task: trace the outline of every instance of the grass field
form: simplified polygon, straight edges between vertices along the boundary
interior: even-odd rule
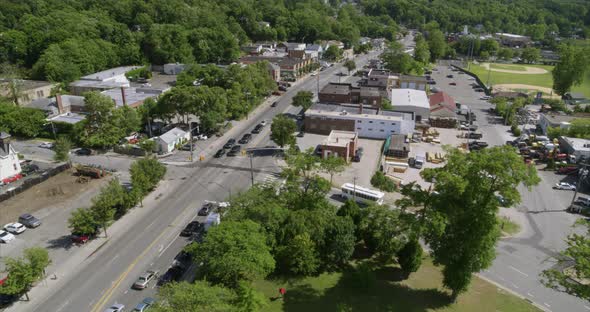
[[[450,303],[449,298],[449,293],[441,287],[442,277],[439,270],[427,258],[419,271],[411,275],[410,280],[400,281],[400,270],[394,266],[384,268],[375,272],[377,280],[373,286],[367,291],[357,287],[358,283],[350,277],[351,273],[339,273],[323,274],[317,277],[292,280],[271,281],[267,280],[255,282],[254,286],[268,297],[272,299],[270,304],[264,311],[278,312],[282,311],[291,312],[335,312],[346,311],[379,312],[383,311],[396,312],[428,311],[455,312],[469,312],[473,311],[484,312],[508,312],[541,311],[529,303],[499,289],[495,286],[476,277],[472,281],[469,291],[460,296],[457,303]],[[284,300],[276,299],[279,287],[283,287],[287,290]]]
[[[516,223],[510,220],[509,218],[505,217],[498,217],[498,221],[500,228],[500,230],[504,233],[508,235],[513,235],[519,232],[520,230],[520,226]]]
[[[544,74],[523,74],[507,73],[492,71],[489,72],[490,79],[489,83],[493,85],[500,84],[523,84],[543,87],[552,88],[553,82],[551,72],[554,66],[544,65],[521,65],[499,64],[491,64],[491,68],[498,68],[522,71],[524,66],[537,67],[546,69],[548,72]],[[584,81],[581,85],[572,87],[572,92],[579,92],[584,94],[585,96],[590,97],[590,71],[586,73],[586,77]],[[479,65],[471,64],[470,67],[470,71],[478,75],[483,82],[486,83],[488,79],[488,70]]]

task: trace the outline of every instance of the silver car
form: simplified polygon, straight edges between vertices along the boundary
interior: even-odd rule
[[[156,271],[149,270],[139,276],[135,283],[133,284],[133,288],[136,289],[143,289],[147,288],[148,284],[157,277],[158,272]]]

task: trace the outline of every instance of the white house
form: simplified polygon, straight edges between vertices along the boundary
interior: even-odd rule
[[[158,137],[153,138],[157,145],[157,152],[166,154],[171,152],[175,149],[177,145],[183,144],[185,141],[190,140],[190,133],[179,128],[175,127],[162,135]]]
[[[420,122],[429,118],[430,114],[430,104],[427,96],[425,91],[410,89],[391,89],[390,94],[391,95],[390,100],[394,111],[409,112],[414,114],[416,122]]]
[[[140,68],[140,66],[126,66],[122,67],[118,67],[95,73],[82,77],[78,80],[73,82],[69,85],[71,93],[75,95],[83,95],[83,93],[90,91],[102,91],[115,88],[128,87],[130,86],[130,82],[125,75],[126,73],[135,69]]]
[[[20,178],[21,169],[19,161],[18,155],[15,151],[10,143],[10,135],[4,132],[0,132],[0,181],[5,183],[12,182],[16,178]]]

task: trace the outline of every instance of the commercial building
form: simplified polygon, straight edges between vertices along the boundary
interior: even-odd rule
[[[377,87],[388,91],[391,89],[411,89],[425,91],[428,85],[426,77],[420,76],[406,75],[394,74],[386,70],[376,69],[370,69],[366,79],[362,80],[362,84],[371,87]]]
[[[561,151],[566,153],[570,155],[574,155],[576,158],[576,160],[585,159],[590,159],[590,140],[584,139],[561,136],[558,138]]]
[[[424,121],[429,118],[430,114],[430,105],[427,97],[424,91],[409,89],[392,89],[390,92],[390,101],[394,111],[413,113],[416,122],[418,123]]]
[[[0,79],[0,96],[14,100],[13,90],[17,90],[19,94],[16,105],[25,106],[38,99],[49,97],[53,88],[57,86],[57,84],[44,81],[27,80],[17,79]]]
[[[301,75],[303,70],[312,63],[312,59],[310,58],[279,57],[275,56],[245,56],[240,58],[239,62],[243,64],[251,64],[262,61],[266,61],[272,64],[277,65],[280,69],[280,74],[282,81],[285,78],[291,78],[295,79]]]
[[[376,87],[366,87],[368,86],[355,87],[348,83],[328,83],[320,92],[318,98],[320,103],[336,103],[345,104],[349,103],[356,104],[363,103],[364,107],[368,107],[376,109],[381,108],[383,96],[384,98],[388,94]]]
[[[554,114],[549,113],[545,114],[541,114],[538,123],[538,125],[541,129],[544,135],[547,135],[547,128],[553,128],[557,127],[563,129],[567,129],[571,126],[571,122],[577,119],[584,118],[590,118],[590,114],[584,113],[580,113],[572,115],[568,115]]]
[[[348,163],[355,155],[358,144],[358,133],[351,131],[344,131],[332,130],[326,140],[321,144],[321,148],[322,158],[332,157],[331,156],[344,158]]]
[[[453,98],[444,92],[440,92],[433,94],[429,97],[430,109],[430,115],[429,119],[430,125],[434,127],[445,128],[455,128],[457,125],[457,106]]]
[[[155,99],[166,90],[147,88],[139,88],[131,87],[127,88],[121,87],[122,88],[108,89],[101,93],[111,98],[115,103],[117,107],[128,106],[134,108],[141,106],[146,99],[151,98]]]
[[[375,110],[352,104],[344,105],[315,104],[305,112],[304,128],[306,132],[327,135],[333,130],[357,132],[359,137],[363,138],[378,139],[385,139],[392,134],[408,134],[414,131],[415,122],[412,113],[408,113],[392,111]]]
[[[409,154],[410,150],[410,143],[407,135],[397,134],[392,134],[388,139],[385,144],[385,150],[384,152],[386,156],[400,158],[407,158]]]
[[[4,183],[8,183],[16,180],[22,177],[21,174],[21,169],[19,160],[18,155],[12,147],[9,134],[0,131],[0,181]]]
[[[83,93],[91,91],[103,91],[115,88],[130,87],[130,83],[125,74],[130,71],[141,67],[139,66],[127,66],[123,67],[119,67],[110,69],[85,76],[76,81],[72,82],[69,86],[70,90],[73,95],[83,95]]]

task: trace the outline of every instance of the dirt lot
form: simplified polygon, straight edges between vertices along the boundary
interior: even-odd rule
[[[107,182],[109,178],[105,178],[98,180],[92,180],[87,183],[77,183],[78,177],[74,176],[70,170],[67,170],[7,200],[0,203],[0,224],[4,224],[16,221],[21,213],[33,213],[45,208],[63,208],[70,207],[77,198],[81,194],[94,189],[98,190],[101,186]]]

